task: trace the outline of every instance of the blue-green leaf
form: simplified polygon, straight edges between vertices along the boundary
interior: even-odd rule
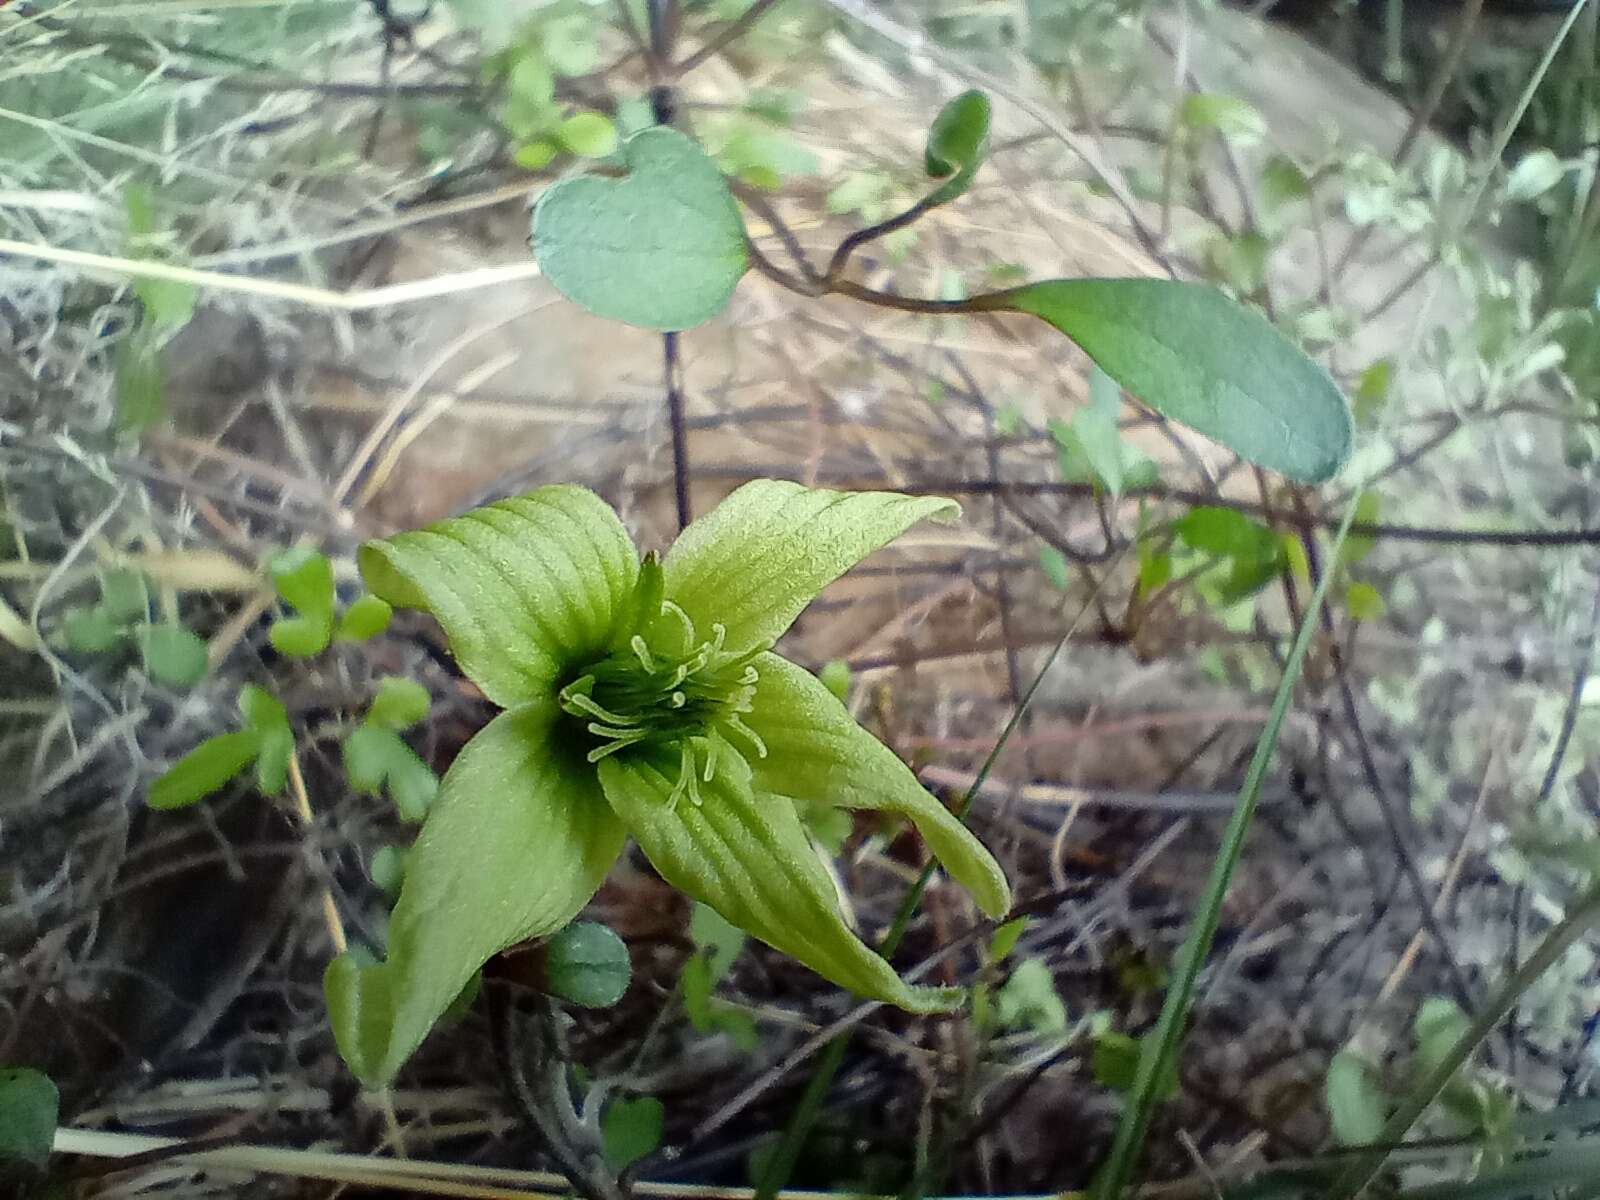
[[[43,1167],[51,1151],[58,1119],[59,1095],[53,1080],[41,1072],[25,1068],[0,1069],[0,1163],[11,1160],[21,1161],[35,1167]]]
[[[625,993],[631,978],[631,962],[627,948],[620,937],[608,927],[596,922],[581,921],[572,923],[553,936],[546,945],[546,986],[552,994],[584,1007],[601,1008],[615,1004]]]
[[[1205,285],[1152,279],[1065,279],[1035,283],[1002,294],[1004,307],[1036,315],[1075,341],[1109,376],[1149,406],[1219,442],[1250,461],[1300,481],[1320,482],[1332,477],[1349,457],[1354,433],[1349,408],[1330,377],[1261,316]]]
[[[550,282],[568,298],[599,315],[647,328],[678,331],[700,324],[722,311],[748,264],[745,234],[738,208],[717,166],[689,136],[668,127],[653,127],[632,135],[620,147],[628,174],[619,180],[587,175],[566,179],[548,188],[535,207],[532,229],[534,255]]]

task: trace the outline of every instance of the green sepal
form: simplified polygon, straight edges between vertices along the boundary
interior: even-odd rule
[[[664,559],[665,597],[686,613],[703,639],[717,623],[726,627],[726,649],[736,653],[775,642],[822,589],[867,556],[924,519],[947,521],[959,516],[959,504],[942,497],[916,497],[890,492],[843,492],[809,488],[784,480],[755,480],[740,487],[711,512],[692,523],[675,542]]]
[[[961,1005],[960,989],[912,987],[850,930],[841,911],[836,887],[810,844],[791,801],[749,789],[736,770],[720,770],[699,788],[702,803],[668,802],[677,784],[677,765],[638,754],[624,762],[616,756],[602,760],[597,769],[607,800],[666,882],[718,911],[724,918],[849,991],[918,1013],[947,1012]]]
[[[1003,871],[982,844],[960,820],[922,786],[910,769],[890,750],[859,725],[828,688],[807,671],[770,652],[755,660],[759,678],[751,712],[744,719],[767,746],[767,757],[751,761],[754,785],[759,790],[845,807],[894,813],[909,818],[950,875],[968,890],[988,917],[999,917],[1011,908],[1011,893]]]
[[[365,967],[349,952],[330,963],[324,980],[329,1015],[342,1056],[368,1087],[385,1087],[485,961],[500,950],[524,940],[545,936],[567,924],[591,897],[620,852],[626,833],[599,790],[593,771],[558,726],[560,710],[550,700],[500,714],[468,743],[447,773],[424,826],[407,859],[401,893],[389,925],[386,961]]]
[[[493,702],[507,708],[550,697],[551,689],[569,669],[602,656],[609,643],[618,611],[632,594],[639,569],[637,552],[615,513],[596,494],[577,486],[556,484],[421,529],[365,544],[358,555],[361,572],[372,592],[394,606],[426,609],[438,619],[462,668]]]

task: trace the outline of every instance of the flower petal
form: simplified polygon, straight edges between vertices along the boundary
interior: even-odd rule
[[[1011,908],[1010,891],[1002,869],[970,830],[922,786],[913,773],[895,754],[859,725],[840,701],[813,675],[778,655],[767,652],[755,661],[759,677],[751,711],[743,718],[767,746],[767,758],[752,761],[754,787],[814,802],[896,813],[909,818],[950,875],[968,889],[987,916],[998,917]]]
[[[676,888],[714,908],[724,918],[852,992],[918,1012],[947,1011],[961,1002],[958,989],[913,987],[905,983],[885,960],[862,943],[844,922],[834,884],[807,839],[792,801],[740,787],[737,774],[720,770],[712,782],[700,785],[700,804],[683,799],[669,806],[677,767],[641,756],[606,758],[597,767],[607,799],[663,877]]]
[[[562,928],[588,901],[621,851],[626,832],[601,793],[592,767],[562,739],[557,706],[552,701],[500,714],[468,743],[447,773],[407,862],[403,888],[390,923],[386,961],[363,967],[349,952],[333,960],[324,976],[328,1010],[339,1048],[349,1066],[369,1087],[385,1086],[484,962],[503,947]]]
[[[492,504],[422,529],[367,543],[360,551],[360,568],[372,592],[393,605],[428,609],[441,623],[460,666],[495,703],[507,708],[546,696],[565,671],[605,652],[617,618],[630,597],[638,574],[638,555],[617,516],[597,495],[580,487],[558,484]]]
[[[688,614],[701,638],[707,637],[714,622],[726,626],[726,648],[737,652],[775,641],[824,587],[862,559],[924,518],[952,520],[960,513],[957,503],[941,497],[915,497],[885,492],[842,492],[807,488],[789,481],[757,480],[740,487],[710,513],[692,523],[679,537],[664,559],[665,595]]]

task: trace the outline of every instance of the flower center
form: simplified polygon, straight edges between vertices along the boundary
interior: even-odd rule
[[[674,655],[652,650],[642,635],[634,634],[627,647],[591,665],[558,693],[561,707],[568,714],[583,721],[585,732],[595,741],[586,758],[592,763],[629,748],[670,752],[679,759],[679,777],[667,803],[672,806],[686,793],[697,806],[701,801],[699,783],[712,781],[723,755],[740,753],[729,741],[730,734],[762,758],[767,750],[760,737],[740,719],[751,710],[758,676],[753,661],[767,648],[763,645],[739,654],[724,650],[726,628],[714,623],[710,640],[697,640],[691,619],[671,601],[661,603],[661,614],[680,622],[689,651]]]

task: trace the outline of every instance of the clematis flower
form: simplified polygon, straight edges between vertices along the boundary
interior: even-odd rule
[[[325,980],[329,1014],[343,1057],[368,1086],[386,1085],[487,958],[516,942],[549,935],[571,921],[596,891],[630,834],[666,881],[845,989],[917,1012],[945,1011],[960,1002],[959,990],[910,986],[846,925],[834,883],[803,830],[800,802],[898,813],[912,820],[931,850],[991,917],[1010,907],[1007,879],[983,846],[816,678],[770,649],[822,587],[922,518],[951,519],[960,509],[948,499],[814,490],[786,482],[756,480],[684,531],[663,558],[639,555],[616,514],[594,494],[577,486],[552,486],[362,547],[359,566],[372,592],[394,605],[426,609],[438,619],[463,670],[503,712],[471,739],[447,773],[407,863],[403,888],[390,922],[386,961],[370,966],[345,953],[330,964]]]

